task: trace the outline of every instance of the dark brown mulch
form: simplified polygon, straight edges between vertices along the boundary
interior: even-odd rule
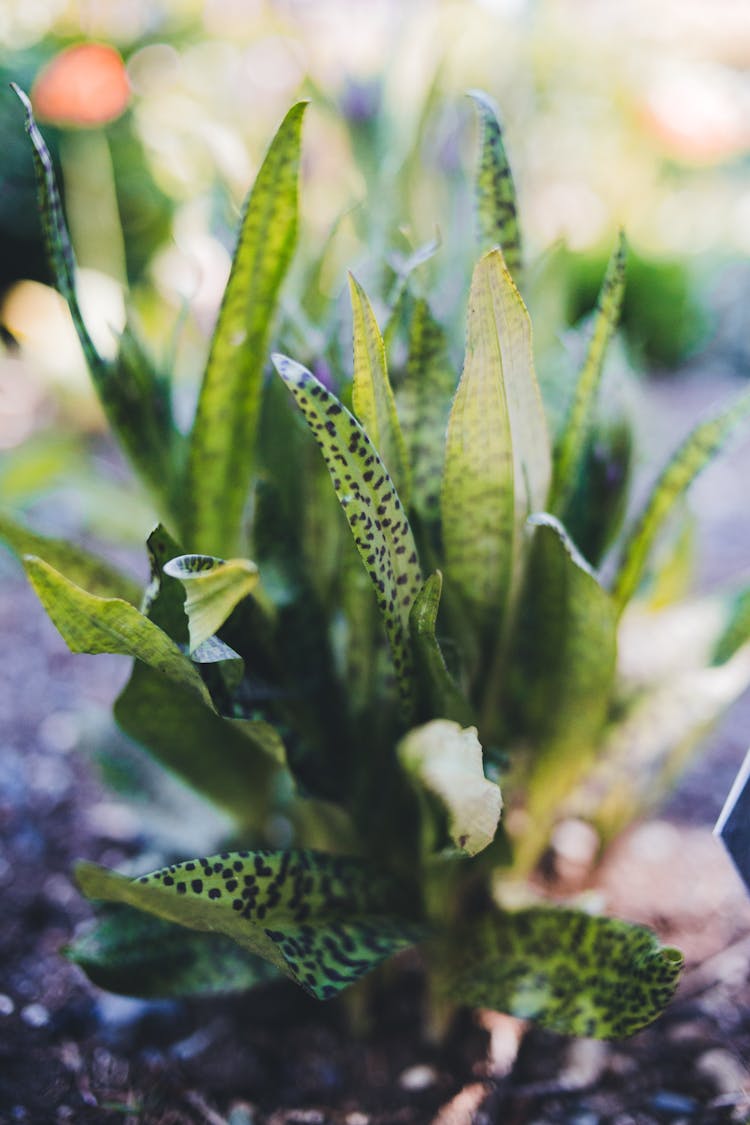
[[[573,1043],[534,1029],[521,1036],[517,1023],[494,1016],[461,1019],[441,1047],[427,1041],[417,1016],[421,977],[410,962],[391,981],[366,1033],[353,1036],[342,1004],[317,1005],[286,984],[271,986],[251,997],[196,1003],[141,1003],[98,993],[58,952],[88,910],[69,880],[72,861],[82,855],[114,864],[139,848],[138,826],[96,780],[85,747],[115,738],[105,711],[127,668],[114,659],[70,657],[12,565],[2,562],[5,596],[0,604],[0,634],[6,639],[0,696],[0,884],[3,906],[0,954],[0,1122],[70,1122],[135,1125],[391,1125],[499,1123],[506,1125],[631,1125],[742,1122],[750,1115],[747,1066],[750,1061],[750,924],[738,884],[704,829],[650,826],[613,854],[607,884],[611,904],[652,921],[666,939],[692,947],[692,965],[678,998],[658,1023],[626,1043]],[[714,812],[697,798],[697,820],[707,822]]]

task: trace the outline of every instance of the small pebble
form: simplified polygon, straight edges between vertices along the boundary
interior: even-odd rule
[[[431,1066],[421,1064],[408,1068],[400,1074],[398,1081],[398,1085],[403,1089],[410,1091],[418,1091],[429,1088],[435,1084],[438,1076],[436,1070]]]
[[[31,1003],[22,1009],[21,1014],[21,1019],[29,1026],[35,1028],[40,1028],[46,1026],[50,1020],[50,1014],[46,1007],[39,1003]]]
[[[235,1104],[230,1110],[227,1119],[227,1125],[254,1125],[255,1121],[253,1108],[247,1104]]]
[[[369,1117],[365,1114],[358,1111],[353,1111],[348,1114],[345,1119],[346,1125],[369,1125]]]
[[[13,1014],[15,1007],[14,1003],[10,996],[0,993],[0,1015],[7,1016]]]
[[[745,1089],[750,1078],[748,1071],[741,1061],[728,1051],[721,1048],[715,1048],[702,1055],[697,1062],[697,1068],[702,1075],[714,1083],[719,1093],[736,1093]]]
[[[650,1106],[655,1111],[673,1116],[692,1115],[698,1107],[694,1099],[688,1096],[666,1090],[657,1092],[650,1100]]]

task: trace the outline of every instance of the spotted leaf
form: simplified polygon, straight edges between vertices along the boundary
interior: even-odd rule
[[[413,704],[412,661],[409,637],[409,612],[422,583],[415,542],[401,501],[382,461],[363,428],[346,408],[305,368],[284,356],[275,354],[273,361],[279,374],[287,385],[301,409],[324,456],[336,494],[344,511],[358,550],[374,587],[379,608],[383,616],[402,695],[408,707]]]
[[[393,954],[421,939],[422,929],[401,916],[399,892],[364,861],[307,851],[238,851],[192,860],[132,879],[89,863],[78,864],[77,879],[86,897],[124,903],[195,930],[225,934],[249,952],[267,960],[317,999],[329,999]]]
[[[405,443],[397,413],[395,400],[388,374],[385,347],[374,312],[365,292],[351,273],[349,281],[353,318],[353,376],[352,399],[354,411],[380,455],[405,506],[408,507],[410,492],[410,470]]]
[[[650,930],[614,919],[595,917],[570,909],[538,908],[514,913],[497,914],[479,920],[440,947],[436,963],[438,986],[448,997],[460,1003],[498,1009],[519,1018],[533,1020],[558,1033],[607,1039],[627,1037],[653,1021],[668,1003],[675,991],[683,964],[682,955],[674,948],[662,947]]]
[[[449,360],[445,333],[433,316],[427,302],[419,298],[415,303],[410,325],[406,375],[396,397],[412,471],[412,504],[421,519],[428,523],[435,523],[439,518],[440,482],[442,476],[445,451],[445,437],[451,402],[456,387],[457,375]]]
[[[551,463],[548,433],[533,363],[529,316],[500,252],[495,249],[481,258],[474,271],[469,301],[465,365],[450,414],[441,501],[447,580],[458,590],[479,627],[496,634],[511,589],[518,581],[525,522],[530,514],[544,507],[549,486]]]
[[[245,206],[239,238],[211,346],[190,441],[187,475],[187,493],[192,498],[185,539],[194,550],[231,556],[238,549],[243,514],[252,474],[256,434],[261,403],[262,377],[271,322],[277,298],[296,244],[301,126],[306,103],[300,102],[290,109],[271,144]]]
[[[730,407],[696,427],[684,441],[660,475],[640,515],[627,535],[612,588],[613,596],[620,610],[624,608],[637,589],[642,577],[654,541],[668,514],[695,478],[722,448],[734,430],[750,413],[750,391],[744,391]]]
[[[189,620],[190,648],[193,653],[218,631],[241,600],[251,593],[258,583],[258,570],[254,563],[243,559],[223,560],[203,555],[182,555],[167,562],[163,568],[165,574],[180,581],[186,591],[185,610]]]
[[[595,402],[603,371],[607,350],[618,323],[625,287],[626,247],[624,235],[621,231],[609,262],[598,298],[587,354],[577,381],[574,394],[555,454],[553,504],[555,511],[562,512],[567,502],[576,488],[591,432]]]
[[[481,145],[475,185],[480,246],[483,251],[499,246],[511,273],[517,277],[522,265],[521,235],[518,219],[515,187],[504,144],[502,132],[496,109],[489,97],[481,91],[471,91],[470,95],[475,103],[481,123]]]

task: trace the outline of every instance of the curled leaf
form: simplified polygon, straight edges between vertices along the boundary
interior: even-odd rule
[[[181,582],[186,592],[185,609],[189,621],[190,647],[192,653],[218,631],[241,600],[254,590],[258,582],[258,570],[254,563],[243,559],[223,560],[203,555],[182,555],[167,562],[163,568],[164,574]]]
[[[438,799],[447,816],[449,835],[455,846],[469,855],[475,855],[493,840],[500,818],[503,800],[498,785],[484,778],[482,748],[478,740],[476,727],[462,729],[457,722],[437,719],[411,731],[399,742],[398,755],[403,767],[422,786]]]

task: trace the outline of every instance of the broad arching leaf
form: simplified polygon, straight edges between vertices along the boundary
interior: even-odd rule
[[[90,863],[78,864],[77,880],[86,897],[124,903],[192,929],[225,934],[251,953],[265,958],[317,999],[330,999],[391,955],[421,939],[424,930],[400,914],[401,895],[389,880],[379,875],[365,861],[306,851],[237,851],[188,861],[133,879]]]
[[[478,626],[497,635],[510,591],[518,579],[525,522],[529,515],[545,506],[551,471],[549,439],[533,362],[529,316],[500,252],[495,249],[481,258],[474,271],[469,302],[465,364],[449,419],[441,504],[447,580],[459,591]]]
[[[451,1000],[464,1004],[493,1008],[523,1019],[531,1019],[556,1033],[606,1039],[627,1037],[653,1021],[665,1007],[675,991],[683,964],[683,957],[675,948],[663,947],[648,929],[613,919],[590,916],[574,910],[541,907],[514,913],[499,913],[476,921],[440,946],[434,965],[439,989]]]

